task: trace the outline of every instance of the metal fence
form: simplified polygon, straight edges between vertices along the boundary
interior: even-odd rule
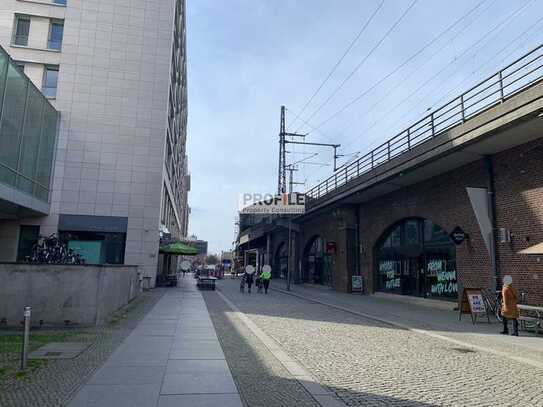
[[[320,198],[364,174],[421,144],[438,136],[443,133],[488,109],[503,102],[508,98],[522,91],[543,79],[543,43],[534,49],[492,75],[477,84],[454,99],[435,110],[409,127],[355,161],[341,168],[327,179],[307,191],[306,195],[310,205],[312,200]]]

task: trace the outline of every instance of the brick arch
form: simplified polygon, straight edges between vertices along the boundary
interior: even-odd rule
[[[314,244],[318,239],[322,239],[322,243],[324,247],[325,239],[321,234],[312,234],[309,238],[305,239],[303,244],[301,253],[302,257],[302,262],[301,260],[302,268],[300,277],[303,282],[307,282],[310,278],[309,273],[308,258],[309,252]],[[319,265],[320,268],[324,265]],[[325,250],[323,246],[323,251]]]
[[[445,297],[458,295],[457,284],[458,280],[457,259],[457,248],[450,236],[449,231],[429,217],[415,216],[408,216],[397,220],[385,227],[380,235],[376,238],[372,249],[373,255],[373,268],[370,275],[374,280],[374,290],[376,290],[375,279],[383,278],[384,272],[379,273],[380,265],[395,264],[394,269],[398,272],[397,266],[402,270],[396,280],[385,279],[387,284],[387,290],[396,290],[395,286],[388,287],[388,283],[406,278],[411,281],[416,281],[416,288],[410,283],[406,285],[402,283],[401,294],[426,296],[431,290],[430,296]],[[405,224],[415,221],[418,238],[417,242],[407,242]],[[382,246],[396,229],[401,226],[399,238],[401,241],[401,245]],[[438,270],[451,276],[447,284],[434,280],[436,274],[427,274],[431,266],[433,271]],[[444,253],[431,250],[437,245],[441,248],[445,245],[449,249]],[[427,240],[426,232],[429,232],[431,239]],[[416,270],[414,278],[412,266]],[[410,270],[406,275],[406,267]],[[401,289],[399,284],[397,290]],[[421,269],[425,270],[420,274]]]
[[[280,240],[275,246],[273,252],[272,263],[273,265],[272,270],[272,274],[274,278],[280,278],[281,275],[282,257],[281,253],[284,249],[288,256],[288,242],[284,240]],[[283,263],[284,265],[284,258]]]

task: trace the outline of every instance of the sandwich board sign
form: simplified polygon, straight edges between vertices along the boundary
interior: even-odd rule
[[[489,323],[490,323],[490,319],[484,302],[482,291],[480,288],[464,288],[461,299],[461,303],[459,306],[459,320],[461,320],[462,314],[470,314],[472,319],[473,324],[475,324],[477,320],[477,317],[486,316]]]
[[[362,276],[352,276],[352,292],[358,292],[362,293],[363,291],[363,287]]]

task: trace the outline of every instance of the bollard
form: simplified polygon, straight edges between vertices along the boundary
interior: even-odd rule
[[[21,367],[20,365],[21,370],[25,370],[27,365],[28,351],[29,335],[30,327],[31,307],[27,305],[24,309],[24,328],[22,348],[21,355]]]

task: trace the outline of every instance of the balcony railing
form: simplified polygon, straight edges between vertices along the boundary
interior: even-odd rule
[[[362,175],[367,173],[385,163],[423,143],[432,139],[473,117],[515,95],[543,79],[543,43],[531,51],[474,86],[449,102],[438,108],[409,127],[355,161],[341,168],[327,179],[307,191],[308,202],[323,197]]]

